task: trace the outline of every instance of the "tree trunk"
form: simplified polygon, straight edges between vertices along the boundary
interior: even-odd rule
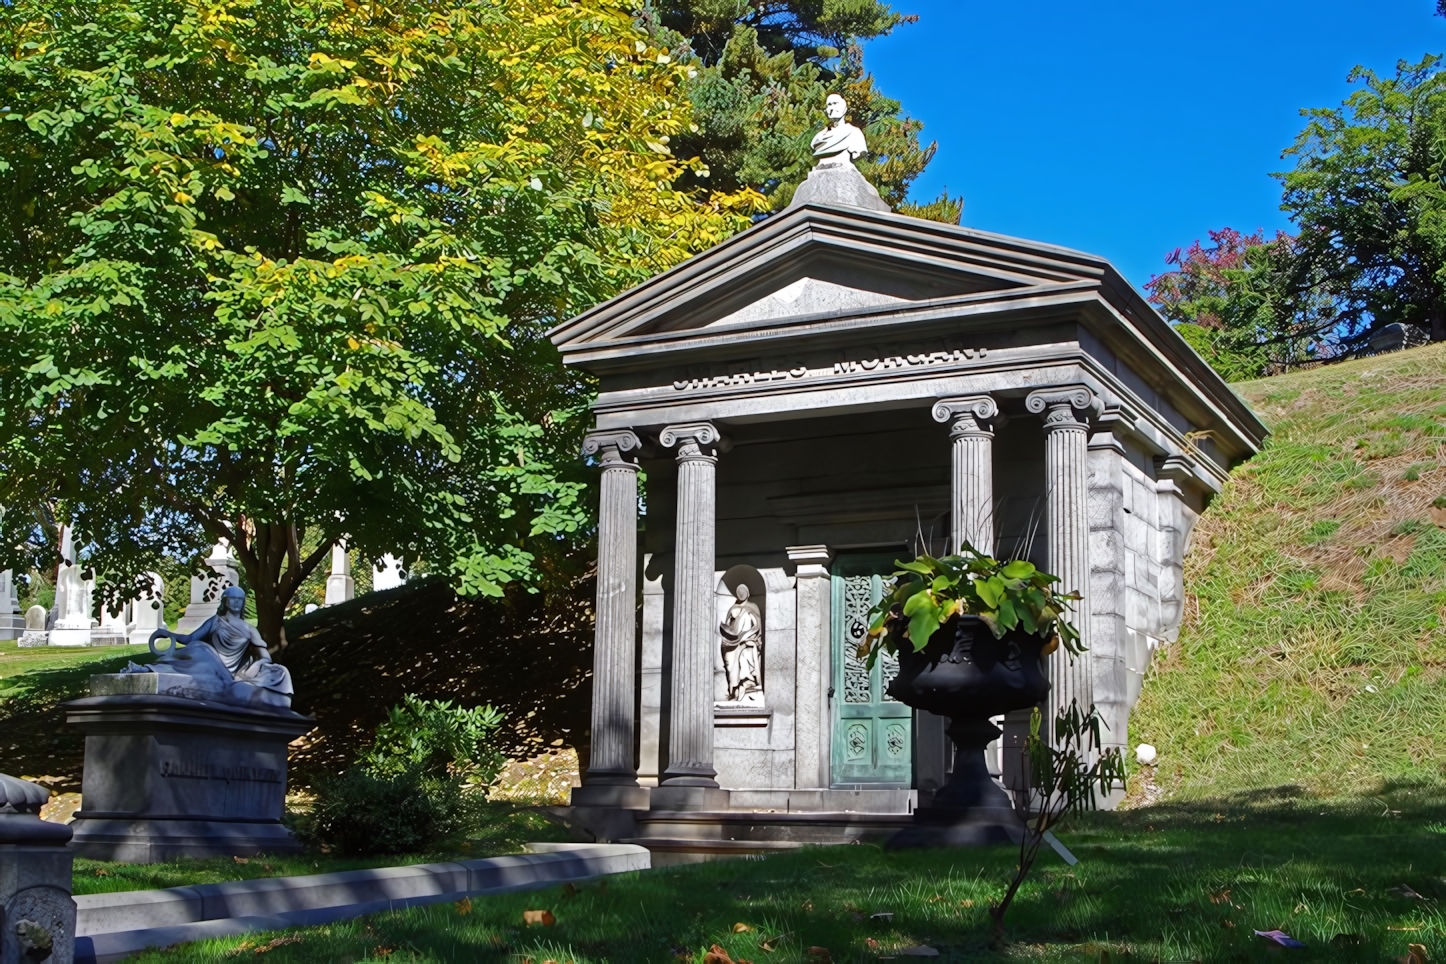
[[[1430,323],[1430,337],[1432,342],[1446,341],[1446,306],[1438,301],[1433,307],[1429,315]]]
[[[284,622],[286,612],[300,586],[330,552],[334,539],[327,539],[305,556],[300,553],[301,532],[290,522],[263,523],[254,521],[248,526],[244,519],[237,527],[237,556],[245,570],[254,598],[257,616],[257,630],[273,655],[281,653],[287,645]]]

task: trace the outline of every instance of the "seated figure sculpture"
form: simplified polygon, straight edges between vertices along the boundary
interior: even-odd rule
[[[240,587],[230,586],[223,590],[219,612],[191,634],[181,634],[163,627],[150,634],[149,646],[158,659],[144,667],[133,663],[122,672],[129,673],[150,672],[190,676],[196,683],[194,691],[198,697],[249,706],[290,708],[293,691],[289,670],[270,659],[269,650],[256,629],[244,619],[245,593]],[[170,638],[173,645],[159,651],[154,643],[162,637]]]

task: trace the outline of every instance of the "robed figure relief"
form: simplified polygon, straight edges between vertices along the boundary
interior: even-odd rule
[[[740,583],[734,591],[735,601],[730,607],[720,629],[723,640],[721,648],[728,686],[727,700],[731,702],[757,703],[762,701],[761,660],[763,621],[758,605],[749,599],[748,585]]]

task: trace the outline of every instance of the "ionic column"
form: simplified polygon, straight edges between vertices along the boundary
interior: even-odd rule
[[[1089,415],[1099,416],[1102,407],[1099,398],[1086,386],[1074,385],[1034,391],[1027,396],[1026,407],[1032,413],[1043,414],[1046,443],[1046,512],[1049,537],[1047,570],[1061,579],[1058,588],[1065,593],[1078,592],[1087,597],[1089,589],[1088,449]],[[1050,717],[1073,701],[1086,713],[1093,703],[1092,670],[1089,652],[1073,658],[1062,644],[1049,658],[1052,688],[1049,700]],[[1089,598],[1075,603],[1072,620],[1085,644],[1089,646]]]
[[[988,425],[999,413],[998,404],[988,395],[942,399],[933,406],[933,416],[936,421],[951,424],[952,455],[951,528],[951,551],[958,552],[966,542],[987,556],[994,553],[992,433]]]
[[[673,600],[669,764],[659,787],[718,787],[713,761],[714,694],[713,689],[714,650],[717,637],[714,609],[715,545],[715,466],[719,431],[709,423],[669,425],[658,436],[663,448],[677,448],[678,471]]]
[[[642,447],[638,436],[629,430],[593,432],[584,439],[583,455],[596,457],[602,470],[599,507],[592,721],[587,785],[638,786],[634,761],[634,687],[637,556],[637,467],[634,454]]]

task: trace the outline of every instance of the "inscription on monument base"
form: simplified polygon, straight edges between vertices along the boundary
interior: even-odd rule
[[[160,761],[160,774],[165,777],[272,783],[282,783],[281,773],[276,769],[241,765],[223,765],[196,759],[164,759]]]

